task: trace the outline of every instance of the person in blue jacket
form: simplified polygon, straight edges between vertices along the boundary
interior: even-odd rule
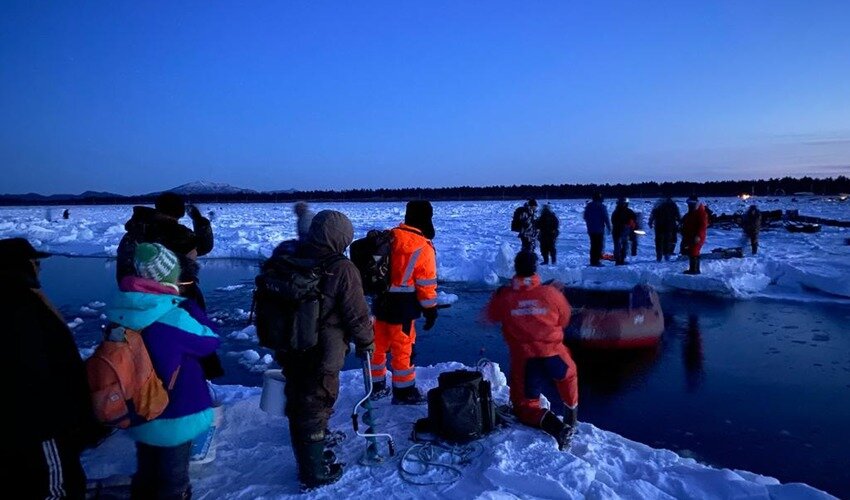
[[[604,235],[606,231],[611,233],[611,223],[607,208],[604,204],[602,194],[597,192],[593,195],[592,199],[585,207],[583,216],[585,221],[590,241],[590,265],[596,267],[600,267],[604,248]]]
[[[136,443],[137,469],[132,481],[132,498],[189,498],[191,494],[189,468],[192,440],[209,430],[213,420],[212,401],[200,362],[201,358],[215,352],[221,342],[206,314],[194,301],[179,296],[180,267],[177,256],[159,243],[141,243],[136,246],[134,261],[136,273],[121,280],[118,297],[106,313],[112,327],[125,327],[141,332],[156,372],[168,389],[169,402],[164,412],[157,418],[129,429],[129,434]]]

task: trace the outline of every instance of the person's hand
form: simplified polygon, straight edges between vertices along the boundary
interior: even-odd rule
[[[368,345],[363,347],[358,347],[355,349],[355,353],[358,358],[362,360],[371,359],[372,354],[376,348],[373,342]]]
[[[438,310],[436,306],[423,309],[423,315],[425,319],[425,323],[423,329],[427,331],[434,327],[438,314]]]
[[[198,208],[194,205],[188,205],[187,208],[187,212],[189,216],[193,221],[203,217],[201,213]]]

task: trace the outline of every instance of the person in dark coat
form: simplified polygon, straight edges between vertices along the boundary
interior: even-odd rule
[[[654,228],[655,234],[655,241],[656,259],[659,263],[663,259],[668,261],[675,252],[678,237],[679,223],[681,216],[678,206],[671,197],[667,197],[658,201],[655,205],[651,213],[649,221],[649,227]]]
[[[624,265],[631,235],[636,227],[636,215],[634,211],[629,208],[629,200],[624,197],[619,197],[616,207],[611,217],[612,234],[614,247],[614,253],[616,265]]]
[[[762,218],[761,213],[757,206],[752,204],[744,214],[742,220],[742,228],[745,236],[750,242],[752,254],[756,255],[758,250],[759,240],[759,236]]]
[[[536,248],[538,232],[536,221],[537,220],[536,213],[538,204],[535,199],[529,199],[523,206],[516,209],[512,223],[512,230],[516,231],[521,242],[521,249],[534,252]]]
[[[124,278],[135,274],[134,259],[136,247],[139,243],[159,243],[178,256],[181,272],[179,284],[180,296],[191,299],[204,310],[206,310],[205,299],[199,285],[199,265],[196,259],[212,251],[214,243],[213,231],[209,220],[193,205],[187,206],[183,196],[169,191],[159,195],[155,201],[155,207],[134,206],[132,216],[125,224],[126,234],[122,237],[117,250],[116,279],[119,285]],[[225,373],[217,353],[203,359],[204,370],[208,380],[220,377]],[[188,212],[193,224],[192,230],[178,222]]]
[[[119,283],[125,276],[132,276],[134,272],[133,259],[136,243],[160,243],[178,256],[182,272],[180,279],[181,296],[192,299],[204,309],[205,301],[199,286],[197,258],[207,254],[213,249],[214,241],[210,220],[203,216],[195,206],[189,205],[187,210],[185,199],[176,193],[166,192],[157,197],[154,208],[139,206],[133,207],[133,215],[125,224],[126,233],[119,244],[117,252],[116,278]],[[193,230],[179,223],[179,219],[186,215],[187,211],[193,223]]]
[[[553,211],[550,204],[546,203],[543,207],[540,216],[536,222],[538,233],[538,239],[540,243],[540,248],[544,265],[548,265],[550,258],[552,264],[557,264],[557,256],[555,243],[559,233],[559,219]]]
[[[364,295],[359,271],[351,261],[342,255],[353,240],[354,232],[351,221],[341,212],[325,210],[315,215],[305,242],[297,248],[296,257],[314,260],[317,264],[327,261],[326,277],[321,285],[324,298],[320,320],[319,344],[302,352],[280,351],[276,357],[283,368],[286,400],[285,413],[288,418],[293,449],[299,472],[302,488],[309,489],[337,481],[342,476],[342,465],[335,462],[332,452],[325,450],[326,428],[339,392],[339,377],[350,342],[354,344],[358,358],[365,359],[374,352],[374,338],[369,308]]]
[[[606,231],[611,232],[611,222],[609,218],[607,207],[604,205],[601,193],[594,193],[592,200],[585,207],[583,216],[585,221],[590,241],[590,265],[596,267],[602,267],[601,261],[604,247],[604,235]]]
[[[701,273],[700,264],[700,253],[706,239],[708,223],[708,215],[704,204],[700,203],[696,197],[690,197],[687,202],[689,211],[685,215],[682,220],[682,248],[683,254],[687,255],[689,259],[689,268],[683,273],[696,275]]]
[[[17,498],[58,498],[81,499],[86,496],[86,477],[79,457],[84,448],[94,443],[101,429],[94,416],[85,367],[72,334],[63,318],[42,292],[39,281],[40,260],[49,255],[37,251],[24,238],[0,239],[0,315],[3,319],[4,346],[2,359],[3,379],[8,381],[4,396],[8,436],[4,445],[4,469],[13,482],[6,486],[15,488]]]

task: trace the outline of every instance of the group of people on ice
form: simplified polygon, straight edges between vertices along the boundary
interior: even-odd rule
[[[368,305],[358,268],[344,255],[355,233],[347,215],[330,209],[314,214],[306,204],[296,204],[298,243],[282,245],[274,252],[322,267],[324,273],[319,285],[324,300],[313,334],[314,343],[301,350],[281,349],[274,353],[285,374],[285,406],[301,489],[307,490],[337,481],[344,472],[334,453],[328,421],[339,392],[339,375],[351,344],[359,357],[371,360],[374,400],[392,396],[392,405],[419,405],[427,402],[416,383],[416,372],[411,357],[416,338],[415,320],[424,317],[424,330],[432,329],[438,317],[436,259],[434,248],[433,208],[427,200],[408,202],[403,222],[391,230],[389,287]],[[152,207],[135,207],[118,248],[117,295],[106,311],[106,336],[120,336],[128,330],[140,332],[157,376],[168,385],[168,403],[162,415],[129,428],[128,434],[136,443],[137,468],[130,488],[132,498],[191,498],[189,466],[195,444],[211,431],[216,404],[207,382],[224,374],[216,351],[221,344],[201,291],[197,258],[213,250],[211,222],[179,195],[165,192]],[[12,384],[12,455],[11,470],[28,498],[86,498],[86,478],[80,459],[83,449],[97,445],[109,432],[95,416],[86,369],[68,325],[39,288],[40,260],[48,256],[22,238],[0,240],[0,290],[10,343],[3,364],[11,379],[27,381],[28,385]],[[562,338],[570,317],[570,307],[560,290],[539,280],[536,253],[527,248],[515,256],[515,278],[495,292],[486,309],[486,317],[500,325],[510,351],[512,408],[520,421],[552,434],[561,450],[567,447],[576,427],[578,395],[576,366]],[[539,400],[547,385],[554,385],[563,400],[543,409]],[[193,224],[192,230],[178,222],[187,213]],[[52,398],[43,397],[38,388],[49,388]]]
[[[682,216],[676,202],[670,196],[658,200],[652,209],[648,224],[655,234],[656,262],[667,261],[675,254],[678,237],[682,236],[680,253],[688,257],[689,265],[684,274],[700,274],[700,253],[706,239],[706,234],[709,223],[709,213],[706,205],[694,196],[687,198],[687,212]],[[613,259],[616,265],[625,265],[628,255],[636,257],[638,250],[639,215],[631,209],[629,199],[625,197],[618,198],[615,208],[610,215],[601,193],[595,193],[584,209],[583,215],[589,240],[589,266],[601,267],[604,256],[604,238],[606,233],[611,233],[613,246]],[[559,234],[559,220],[549,203],[545,204],[541,213],[537,215],[538,202],[531,199],[515,210],[511,226],[512,231],[517,232],[521,243],[521,249],[534,252],[539,241],[543,264],[556,263],[556,240]],[[742,217],[742,226],[745,237],[750,243],[752,254],[757,254],[762,215],[756,205],[751,205]]]

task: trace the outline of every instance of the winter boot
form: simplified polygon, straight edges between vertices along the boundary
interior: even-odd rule
[[[684,274],[694,275],[695,274],[699,274],[698,267],[697,257],[689,256],[689,269],[685,270]]]
[[[543,430],[554,437],[557,441],[559,450],[562,451],[568,447],[574,431],[574,426],[560,420],[554,413],[547,411],[540,425]]]
[[[700,265],[701,263],[699,255],[695,257],[693,257],[694,261],[694,265],[695,271],[693,274],[697,275],[701,274],[701,270]]]
[[[298,474],[302,492],[306,492],[315,488],[334,483],[339,480],[343,472],[341,464],[335,462],[335,456],[333,452],[325,453],[324,440],[318,441],[293,441],[293,446],[298,467]]]
[[[392,391],[387,385],[386,381],[379,382],[374,382],[373,385],[372,392],[370,396],[370,400],[375,401],[386,398],[390,395]]]
[[[416,385],[402,388],[394,388],[392,402],[393,405],[422,405],[427,403],[427,398],[420,392]]]

